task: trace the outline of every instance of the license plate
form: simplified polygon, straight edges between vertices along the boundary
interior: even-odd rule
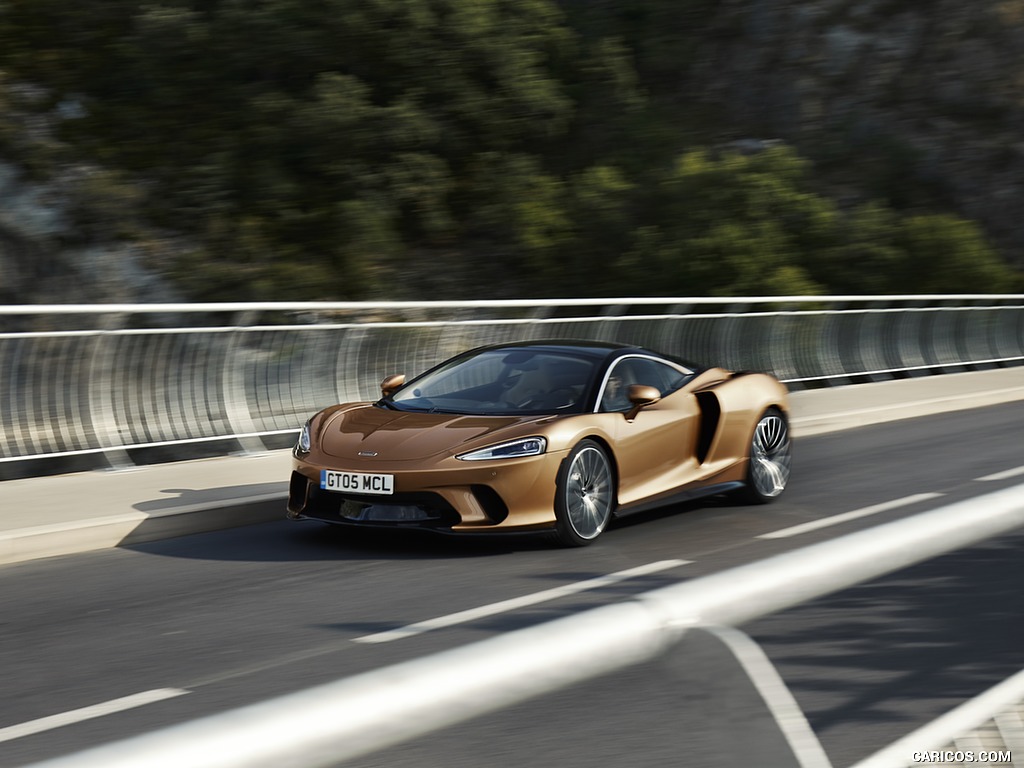
[[[346,472],[327,470],[321,470],[320,487],[326,490],[356,494],[377,495],[390,495],[394,493],[394,476],[387,474],[377,474]]]

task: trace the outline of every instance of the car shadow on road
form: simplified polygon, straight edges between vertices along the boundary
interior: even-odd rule
[[[207,560],[267,562],[365,561],[382,560],[404,561],[473,558],[488,558],[522,552],[552,550],[554,546],[548,536],[542,534],[462,537],[415,530],[367,530],[343,528],[312,521],[280,521],[188,535],[154,541],[124,544],[124,548],[160,556]]]
[[[157,515],[141,523],[136,530],[119,545],[123,548],[169,557],[209,560],[270,562],[279,561],[312,562],[320,561],[419,560],[488,558],[518,553],[551,552],[567,558],[576,550],[560,548],[550,532],[455,535],[407,528],[377,529],[332,525],[311,520],[284,520],[284,499],[272,499],[245,502],[189,515],[179,531],[174,530],[176,515]],[[596,547],[618,532],[685,515],[695,521],[709,515],[722,524],[722,513],[731,510],[743,512],[745,507],[728,496],[710,496],[645,511],[612,521]],[[169,489],[164,492],[178,494],[172,499],[159,499],[138,503],[135,508],[156,513],[191,503],[196,494],[186,489]],[[272,497],[276,484],[244,487],[253,499],[269,488]],[[205,533],[197,517],[209,514],[211,521]],[[219,489],[238,496],[238,489]],[[214,520],[229,520],[223,526]]]
[[[238,505],[240,499],[264,498],[278,495],[283,502],[287,493],[287,484],[279,482],[262,483],[198,489],[182,488],[166,488],[159,491],[164,496],[135,503],[132,507],[142,512],[155,513],[203,505],[222,506],[234,503]]]

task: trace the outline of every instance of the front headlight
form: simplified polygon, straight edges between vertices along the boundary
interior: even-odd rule
[[[460,460],[475,461],[523,457],[543,454],[546,449],[546,439],[542,437],[530,437],[495,445],[455,456]]]
[[[305,456],[310,452],[311,446],[310,425],[308,420],[303,426],[300,431],[297,442],[293,450],[293,454],[297,457]]]

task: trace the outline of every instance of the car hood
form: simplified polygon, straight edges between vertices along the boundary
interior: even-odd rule
[[[329,417],[320,430],[320,447],[325,454],[340,458],[355,458],[372,452],[376,458],[387,460],[419,460],[442,454],[458,453],[505,439],[512,439],[522,433],[516,426],[548,420],[552,417],[537,417],[486,416],[395,411],[373,406],[361,406],[336,412]]]

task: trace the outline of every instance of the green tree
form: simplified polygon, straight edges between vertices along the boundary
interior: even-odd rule
[[[903,222],[895,239],[907,254],[907,258],[897,274],[901,284],[913,293],[929,293],[1000,292],[1011,289],[1016,276],[1002,263],[977,226],[971,222],[946,214],[929,214],[910,217]]]
[[[386,294],[396,275],[428,265],[442,272],[474,264],[482,287],[506,280],[535,293],[568,295],[877,292],[1010,289],[1024,278],[1005,267],[974,223],[932,209],[927,195],[876,192],[884,199],[844,211],[822,190],[820,169],[785,145],[746,155],[709,148],[728,126],[680,96],[689,58],[717,9],[714,0],[640,0],[625,4],[599,0],[193,0],[110,0],[96,7],[41,0],[0,0],[0,85],[22,78],[47,88],[35,107],[46,114],[71,99],[85,114],[59,123],[59,140],[21,140],[16,117],[0,116],[0,145],[40,172],[66,158],[93,160],[107,170],[89,177],[76,210],[83,238],[150,238],[135,219],[195,243],[174,269],[192,296],[211,299],[349,298]],[[871,168],[865,169],[862,187],[872,190]],[[909,217],[894,207],[920,205]],[[0,105],[20,106],[0,91]]]

